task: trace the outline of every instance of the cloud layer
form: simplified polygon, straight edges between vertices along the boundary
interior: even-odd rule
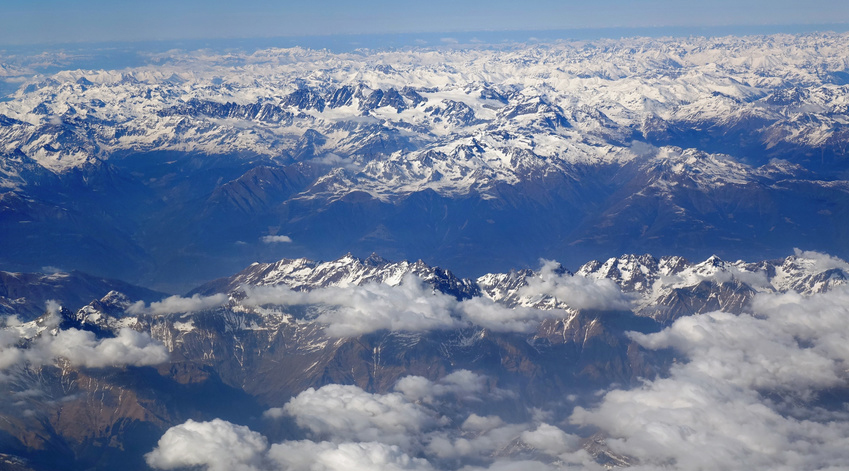
[[[284,285],[269,287],[242,287],[247,297],[240,302],[247,306],[275,305],[280,306],[307,305],[320,305],[321,309],[315,320],[326,324],[326,334],[335,337],[357,336],[385,329],[396,331],[427,331],[441,329],[452,329],[476,326],[500,332],[533,332],[544,319],[568,317],[569,313],[560,309],[537,309],[525,307],[509,308],[482,297],[459,301],[452,296],[436,291],[415,275],[408,274],[397,287],[381,283],[368,283],[360,286],[328,287],[305,291],[295,291]],[[522,295],[532,297],[552,296],[576,309],[628,309],[630,302],[615,283],[605,280],[598,280],[555,273],[552,263],[545,263],[539,278],[533,278],[523,290]]]
[[[758,295],[751,306],[752,313],[736,316],[718,312],[678,319],[672,326],[658,333],[649,335],[633,334],[632,338],[648,349],[671,348],[686,360],[673,365],[668,377],[648,382],[635,390],[607,392],[598,408],[588,409],[577,408],[571,418],[575,424],[597,426],[613,438],[607,441],[615,452],[637,458],[642,465],[636,469],[671,469],[682,470],[715,469],[836,469],[849,462],[849,416],[842,406],[819,400],[825,392],[846,394],[849,353],[849,290],[844,289],[806,297],[794,293]]]
[[[456,405],[470,401],[497,400],[505,394],[489,387],[490,379],[466,370],[459,370],[437,381],[431,381],[421,377],[405,377],[396,385],[396,391],[384,394],[369,393],[356,386],[331,384],[318,389],[308,389],[290,400],[284,407],[269,410],[265,416],[272,419],[289,416],[314,440],[291,440],[267,447],[264,437],[244,427],[219,420],[203,423],[190,421],[169,429],[160,440],[156,449],[147,455],[148,464],[161,470],[184,466],[202,466],[212,471],[221,469],[313,471],[404,470],[430,471],[436,469],[562,469],[570,464],[589,469],[600,469],[580,446],[579,438],[547,423],[507,423],[498,416],[481,416],[456,409]],[[516,444],[545,457],[549,463],[526,459],[515,462],[496,453]],[[484,464],[485,468],[462,468],[467,463]]]

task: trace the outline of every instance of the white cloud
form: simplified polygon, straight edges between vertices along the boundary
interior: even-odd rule
[[[493,426],[496,421],[491,418],[484,420],[480,417],[472,415],[463,424],[461,431],[453,430],[443,430],[429,435],[428,454],[443,459],[459,459],[479,461],[522,443],[530,447],[536,456],[544,455],[560,462],[557,468],[561,469],[569,465],[579,465],[581,469],[602,469],[594,463],[593,458],[581,448],[581,441],[579,437],[569,434],[554,426],[542,422],[532,430],[532,424],[501,424]],[[514,462],[503,458],[493,463],[494,469],[509,469],[517,463],[530,463],[525,461]],[[482,430],[476,430],[479,424],[487,426]]]
[[[110,366],[141,366],[158,364],[168,360],[168,352],[164,345],[153,339],[146,333],[142,333],[126,328],[120,330],[115,338],[96,338],[93,333],[72,328],[64,330],[57,330],[58,321],[54,316],[45,321],[48,328],[40,331],[25,324],[8,327],[0,331],[0,370],[5,370],[15,367],[37,367],[53,363],[60,358],[67,360],[71,365],[94,368]]]
[[[472,460],[477,463],[486,462],[489,455],[515,441],[518,436],[525,437],[524,431],[531,434],[530,440],[535,443],[542,442],[560,452],[563,443],[556,427],[543,424],[535,432],[527,432],[524,425],[507,425],[495,428],[473,437],[439,435],[424,452],[424,457],[413,457],[400,446],[374,441],[320,441],[302,440],[288,441],[268,446],[266,438],[246,427],[217,419],[207,422],[197,422],[190,420],[167,430],[153,450],[145,456],[148,465],[158,469],[201,468],[211,471],[235,470],[240,471],[369,471],[373,470],[392,471],[434,471],[432,462],[447,459]],[[559,461],[555,467],[538,461],[513,461],[502,458],[495,461],[488,467],[462,467],[463,470],[548,470],[568,468],[570,464],[580,464],[580,470],[601,470],[584,451],[554,455]],[[543,434],[545,438],[534,438]]]
[[[61,308],[61,306],[56,300],[50,299],[45,302],[46,309],[47,313],[53,316],[58,316]]]
[[[241,289],[245,292],[246,296],[240,303],[245,306],[253,307],[272,304],[276,305],[285,306],[309,304],[316,302],[311,298],[315,295],[318,300],[318,294],[311,296],[311,292],[299,291],[295,291],[285,285],[269,286],[256,286],[244,285]]]
[[[0,331],[0,371],[10,368],[11,367],[23,363],[23,354],[22,349],[17,346],[22,339],[18,333],[8,329],[5,329]]]
[[[580,310],[584,309],[605,310],[631,310],[631,299],[621,291],[618,285],[608,279],[596,279],[557,273],[559,263],[552,261],[544,261],[538,276],[527,279],[529,283],[520,290],[520,296],[532,298],[536,296],[550,296],[559,301],[565,302],[571,308]]]
[[[821,272],[836,268],[849,271],[849,263],[839,258],[827,254],[814,251],[805,251],[794,247],[794,255],[797,257],[810,260],[814,262],[817,272]]]
[[[394,287],[383,284],[367,284],[357,289],[334,289],[330,288],[323,290],[324,300],[341,308],[327,311],[318,316],[317,320],[328,324],[327,334],[337,337],[352,336],[383,329],[393,330],[422,331],[440,329],[459,328],[463,323],[452,315],[456,301],[453,297],[434,291],[417,277],[408,276],[401,285]]]
[[[551,471],[564,469],[564,467],[559,465],[549,464],[538,461],[530,460],[518,460],[516,461],[504,459],[496,461],[488,466],[484,467],[474,466],[466,466],[460,469],[460,471]]]
[[[571,420],[577,424],[598,427],[613,438],[606,440],[613,451],[637,458],[642,465],[634,469],[696,470],[701,469],[837,469],[849,462],[849,416],[843,408],[816,401],[821,391],[845,391],[847,384],[846,364],[849,359],[849,289],[836,289],[830,292],[806,297],[796,294],[762,294],[755,297],[751,314],[735,315],[715,313],[682,318],[663,331],[650,335],[632,334],[635,340],[648,349],[673,348],[686,360],[672,366],[668,377],[647,382],[632,391],[608,391],[598,407],[591,409],[576,408]]]
[[[327,324],[326,333],[331,336],[338,337],[356,336],[384,329],[396,331],[422,331],[463,327],[465,323],[453,315],[457,302],[453,297],[433,290],[414,275],[408,275],[398,287],[379,283],[369,283],[361,286],[321,288],[307,292],[296,292],[284,286],[268,287],[243,287],[247,296],[243,304],[250,306],[270,304],[285,305],[319,304],[326,306],[315,320]]]
[[[509,308],[482,297],[477,297],[460,302],[459,309],[464,319],[474,324],[496,332],[514,332],[529,333],[536,330],[542,320],[569,317],[568,313],[561,309],[551,309],[545,310],[518,306],[514,308]]]
[[[419,376],[408,376],[398,382],[395,393],[371,394],[356,386],[328,385],[317,390],[308,389],[291,400],[282,408],[269,409],[264,415],[269,418],[278,418],[287,415],[294,417],[297,424],[310,431],[314,437],[336,443],[357,442],[377,442],[398,447],[406,452],[424,452],[438,458],[458,458],[484,455],[508,444],[526,429],[526,425],[506,424],[497,416],[483,417],[472,414],[464,421],[453,421],[437,412],[443,404],[457,404],[457,399],[472,399],[476,401],[493,396],[489,391],[488,378],[465,370],[459,370],[435,382]],[[438,397],[447,398],[444,402],[436,401]],[[503,391],[495,390],[496,395],[504,395]]]
[[[447,375],[434,382],[419,376],[407,376],[399,380],[394,388],[410,400],[428,403],[434,403],[437,397],[449,395],[455,395],[460,399],[480,401],[487,393],[489,388],[487,377],[467,370],[461,369]],[[507,392],[495,389],[494,395],[498,396]]]
[[[344,168],[348,170],[356,171],[360,170],[360,167],[355,160],[344,158],[336,154],[330,153],[311,160],[312,163],[317,163],[337,167]]]
[[[267,419],[279,419],[285,417],[287,414],[284,408],[280,407],[274,407],[267,410],[263,412],[263,417]]]
[[[849,361],[849,288],[838,287],[827,293],[810,296],[794,294],[760,294],[751,302],[751,314],[735,315],[718,312],[681,318],[658,334],[630,334],[631,338],[646,349],[673,349],[679,358],[664,378],[648,381],[633,390],[612,390],[603,395],[598,405],[588,409],[577,407],[570,417],[574,424],[605,432],[611,452],[635,459],[633,469],[697,470],[702,469],[838,469],[849,461],[849,411],[817,399],[821,391],[845,391]],[[358,469],[428,469],[447,466],[465,470],[602,469],[582,447],[580,438],[550,424],[553,417],[536,414],[530,423],[510,424],[497,416],[478,416],[463,406],[504,396],[487,377],[461,369],[434,382],[416,375],[400,379],[391,393],[373,395],[355,386],[330,385],[302,392],[283,407],[267,410],[266,418],[289,416],[317,441],[283,442],[257,455],[271,469],[313,470]],[[385,328],[431,329],[435,326],[475,324],[525,332],[548,313],[492,308],[482,301],[460,301],[433,291],[417,279],[408,279],[399,288],[377,285],[295,292],[287,288],[247,289],[249,303],[322,304],[335,308],[321,314],[338,335]],[[583,308],[622,308],[631,303],[615,286],[576,283],[573,277],[558,275],[550,264],[525,295],[550,295]],[[527,461],[513,461],[499,454],[518,446]]]
[[[292,239],[288,236],[284,235],[266,235],[261,238],[262,242],[266,244],[281,243],[291,243]]]
[[[536,430],[522,432],[521,437],[522,441],[535,448],[547,454],[555,456],[564,453],[568,453],[580,449],[580,438],[574,435],[567,434],[562,430],[554,426],[547,424],[540,424]]]
[[[483,432],[505,425],[503,421],[499,416],[482,416],[472,413],[461,425],[461,430]]]
[[[355,441],[373,441],[402,446],[405,450],[413,447],[416,437],[423,431],[437,426],[442,419],[432,410],[412,402],[400,393],[378,394],[369,394],[357,386],[332,384],[316,390],[311,387],[290,400],[284,407],[285,412],[294,417],[298,425],[309,430],[316,436],[326,438],[334,442]]]
[[[149,466],[160,469],[171,469],[202,466],[211,471],[253,471],[267,468],[263,464],[268,447],[267,440],[257,432],[252,431],[247,427],[237,425],[218,419],[207,422],[197,422],[190,420],[180,425],[169,428],[160,439],[156,448],[144,456]]]
[[[457,399],[467,397],[491,397],[488,379],[467,370],[459,370],[435,382],[416,376],[408,377],[398,383],[397,392],[383,394],[369,393],[358,387],[330,384],[317,390],[310,388],[290,400],[284,407],[269,409],[264,416],[274,419],[289,415],[315,439],[290,441],[272,445],[266,453],[264,439],[248,429],[221,421],[199,424],[191,421],[171,429],[162,437],[156,450],[148,455],[148,463],[155,467],[204,466],[214,471],[225,466],[253,469],[263,462],[268,469],[293,471],[413,470],[445,469],[446,463],[452,463],[449,469],[456,469],[464,463],[486,463],[520,441],[561,464],[583,464],[594,470],[591,456],[581,450],[578,438],[548,424],[507,424],[499,417],[468,414],[457,408]],[[511,469],[517,464],[503,458],[493,463],[495,469]],[[218,460],[217,453],[235,454],[232,461]],[[193,448],[196,441],[208,439],[210,443]],[[532,468],[548,469],[542,463],[533,462]],[[232,453],[233,449],[241,450],[240,454]]]
[[[388,471],[429,471],[433,469],[426,459],[412,458],[397,446],[374,442],[351,443],[347,442],[338,444],[329,442],[294,441],[273,445],[269,454],[271,459],[278,463],[282,469],[289,471],[371,471],[375,470]]]
[[[836,385],[843,381],[837,376],[838,365],[831,359],[818,354],[815,350],[801,347],[796,339],[779,325],[744,314],[739,316],[720,312],[682,318],[660,333],[648,335],[632,334],[632,338],[645,347],[651,349],[672,348],[687,355],[690,360],[686,367],[687,371],[715,378],[742,388],[761,390],[774,390],[784,392],[818,389]]]
[[[49,336],[42,336],[35,346],[49,352],[51,358],[61,357],[66,359],[76,366],[95,367],[132,365],[137,366],[154,365],[167,361],[168,353],[164,345],[153,339],[146,333],[140,333],[128,328],[119,329],[118,335],[114,338],[96,339],[93,333],[74,329],[60,331],[55,337]]]
[[[268,287],[242,287],[247,297],[240,302],[246,306],[278,305],[282,306],[303,305],[321,305],[316,321],[327,324],[326,333],[334,337],[356,336],[385,329],[395,331],[424,331],[462,328],[474,325],[501,332],[534,332],[542,320],[567,317],[567,312],[558,309],[544,310],[525,307],[508,308],[482,297],[460,301],[449,295],[436,291],[415,275],[407,274],[400,285],[392,286],[381,283],[368,283],[360,286],[328,287],[301,292],[293,290],[284,285]],[[581,277],[562,276],[554,273],[551,265],[543,268],[541,277],[531,281],[525,292],[529,296],[552,295],[578,309],[628,309],[629,301],[617,286],[608,280],[594,280]]]
[[[189,298],[177,296],[171,296],[160,301],[151,303],[149,307],[145,308],[144,302],[140,301],[130,306],[127,312],[136,315],[145,313],[156,315],[162,315],[178,313],[187,313],[200,311],[220,307],[229,301],[229,297],[225,294],[219,293],[211,296],[203,296],[196,294]]]
[[[442,431],[428,435],[427,454],[442,459],[451,459],[466,458],[479,459],[507,446],[517,438],[525,429],[526,425],[522,424],[507,424],[478,433],[458,433],[454,430]]]
[[[581,464],[580,470],[601,470],[586,452],[571,449],[572,437],[550,425],[544,424],[529,432],[527,424],[499,425],[478,433],[458,430],[437,430],[424,437],[431,443],[415,458],[401,446],[380,441],[317,441],[305,440],[287,441],[269,446],[265,437],[247,427],[217,419],[207,422],[196,422],[191,420],[167,430],[153,450],[145,456],[148,465],[157,469],[202,468],[211,471],[235,470],[248,471],[370,471],[376,469],[386,471],[431,471],[435,469],[432,463],[447,460],[471,461],[476,463],[487,462],[493,454],[520,439],[559,460],[555,467],[536,461],[511,461],[502,457],[484,468],[465,466],[463,470],[535,470],[564,469],[573,464]],[[500,419],[486,418],[485,422],[491,425],[499,423]]]

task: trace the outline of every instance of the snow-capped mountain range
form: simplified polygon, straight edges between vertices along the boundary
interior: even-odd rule
[[[3,148],[10,154],[17,148],[44,167],[59,173],[122,152],[177,151],[210,154],[246,153],[265,156],[278,163],[312,159],[349,170],[350,178],[375,196],[430,188],[449,194],[485,189],[495,180],[513,182],[533,169],[566,171],[573,164],[625,163],[644,152],[630,148],[634,138],[660,143],[681,140],[684,132],[740,134],[708,146],[741,161],[762,164],[774,157],[788,159],[787,149],[819,149],[832,153],[845,135],[847,100],[847,59],[840,53],[847,45],[846,35],[818,35],[733,38],[641,39],[568,43],[497,49],[427,50],[339,54],[299,49],[262,50],[249,54],[188,53],[161,59],[153,66],[121,70],[70,70],[48,77],[36,77],[0,106]],[[750,155],[756,145],[773,150],[765,155]],[[6,187],[14,184],[14,170],[7,169]]]
[[[756,294],[796,293],[805,296],[823,293],[846,284],[849,279],[849,263],[822,253],[798,251],[783,259],[756,262],[728,262],[714,256],[698,264],[677,256],[656,258],[650,255],[630,255],[585,263],[573,274],[554,261],[543,261],[540,270],[513,270],[507,273],[490,273],[473,280],[456,277],[451,271],[418,262],[391,262],[375,254],[363,260],[348,254],[334,261],[320,262],[303,259],[285,259],[272,263],[255,263],[233,276],[212,281],[189,292],[186,298],[172,297],[176,307],[163,308],[159,314],[180,314],[219,309],[232,309],[262,313],[261,304],[248,299],[252,289],[280,287],[302,293],[327,289],[355,290],[364,286],[398,287],[405,283],[422,283],[435,293],[447,295],[459,301],[483,298],[510,309],[529,308],[558,311],[567,316],[589,308],[567,296],[558,298],[556,289],[548,289],[565,280],[580,279],[579,285],[590,286],[597,282],[624,295],[627,302],[614,309],[632,310],[636,315],[650,317],[661,323],[670,323],[678,317],[717,310],[741,313]],[[77,321],[117,328],[105,319],[123,319],[120,324],[133,323],[134,313],[156,313],[152,307],[166,297],[112,280],[97,280],[97,286],[83,273],[59,273],[40,277],[30,274],[0,272],[6,280],[40,280],[26,284],[4,282],[5,295],[0,299],[8,312],[24,318],[32,316],[14,305],[26,304],[32,310],[37,302],[44,303],[47,289],[55,296],[54,301],[77,305],[84,296],[84,287],[92,294],[109,291],[104,297],[81,308],[76,315]],[[64,281],[71,286],[63,288],[67,293],[41,285]],[[305,298],[294,304],[322,304],[322,300]],[[192,299],[196,302],[179,305],[178,299]],[[152,311],[144,308],[144,301],[150,304]],[[599,295],[614,293],[599,291]],[[119,290],[130,292],[130,297]]]
[[[627,251],[705,258],[713,252],[725,258],[773,258],[798,247],[849,256],[843,233],[849,187],[845,178],[847,86],[846,34],[745,37],[605,40],[517,46],[334,53],[301,49],[270,49],[246,53],[180,52],[149,58],[152,65],[118,70],[72,70],[32,78],[0,106],[0,206],[10,249],[2,255],[4,268],[29,272],[53,264],[178,292],[256,260],[295,256],[329,259],[350,251],[362,256],[375,251],[394,258],[417,259],[453,267],[470,276],[523,265],[531,268],[539,256],[574,264]],[[56,246],[73,239],[75,251],[57,251]]]
[[[299,292],[331,287],[344,288],[376,283],[397,287],[411,274],[437,291],[461,299],[483,297],[510,308],[531,307],[542,309],[569,308],[569,299],[558,300],[550,293],[528,290],[529,285],[552,277],[579,278],[596,281],[611,280],[622,292],[632,296],[633,308],[637,314],[655,317],[660,310],[676,310],[674,317],[655,320],[670,322],[676,317],[714,310],[740,312],[756,293],[784,293],[793,292],[803,295],[822,293],[844,284],[849,280],[849,263],[828,255],[797,250],[796,254],[780,259],[753,263],[743,261],[729,262],[713,256],[700,263],[693,263],[677,256],[656,258],[650,255],[627,255],[602,261],[592,261],[583,265],[573,274],[556,262],[545,262],[540,270],[528,269],[483,275],[474,280],[458,278],[449,271],[421,262],[391,262],[375,254],[363,260],[349,254],[334,261],[318,262],[302,259],[285,259],[274,263],[254,264],[231,277],[214,281],[193,290],[188,294],[209,296],[221,293],[236,293],[248,287],[270,287],[283,285]],[[699,292],[698,310],[687,310],[685,305],[664,306],[683,292]]]

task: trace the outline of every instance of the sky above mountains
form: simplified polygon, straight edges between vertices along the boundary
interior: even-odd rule
[[[593,2],[570,0],[537,0],[526,2],[499,0],[444,0],[420,1],[366,0],[355,2],[343,0],[290,1],[248,0],[237,2],[230,0],[152,0],[141,2],[102,0],[82,0],[71,2],[56,0],[4,0],[0,17],[0,46],[48,43],[276,37],[351,34],[405,34],[431,32],[448,32],[609,28],[686,27],[698,28],[722,26],[813,25],[849,23],[849,4],[844,0],[811,0],[804,2],[789,0],[709,0],[701,2],[686,2],[678,0],[600,0]]]

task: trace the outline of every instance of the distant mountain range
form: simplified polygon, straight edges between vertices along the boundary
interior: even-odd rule
[[[452,267],[468,277],[519,266],[533,267],[540,256],[573,265],[627,251],[704,258],[714,254],[731,259],[780,257],[798,247],[847,257],[846,123],[847,65],[840,52],[846,48],[845,34],[733,38],[641,39],[473,49],[334,54],[295,48],[226,55],[175,53],[159,65],[114,71],[71,70],[33,80],[0,105],[0,219],[5,246],[0,263],[7,270],[38,271],[44,266],[81,270],[177,293],[255,261],[290,257],[335,258],[347,252],[424,260]]]

